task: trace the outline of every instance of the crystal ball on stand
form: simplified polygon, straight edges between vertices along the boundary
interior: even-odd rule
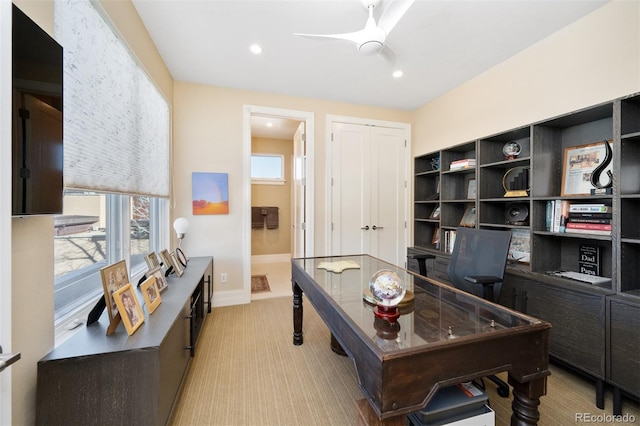
[[[407,292],[405,286],[399,275],[394,271],[386,269],[382,269],[372,275],[369,285],[371,293],[377,305],[373,313],[378,317],[386,319],[392,323],[400,316],[397,306],[402,300]]]
[[[507,142],[503,147],[503,154],[504,154],[506,158],[511,160],[517,158],[521,151],[521,146],[516,142]]]

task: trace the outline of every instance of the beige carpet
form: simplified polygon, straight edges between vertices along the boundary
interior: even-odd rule
[[[288,297],[261,300],[245,305],[215,308],[204,324],[193,361],[171,420],[172,425],[262,425],[266,426],[303,425],[356,425],[356,402],[362,395],[357,385],[353,367],[350,359],[336,355],[330,349],[330,334],[309,302],[305,298],[304,311],[304,343],[301,347],[292,345],[292,299]],[[574,425],[576,413],[586,413],[595,416],[612,414],[611,390],[606,392],[606,411],[595,408],[595,388],[593,382],[552,364],[548,387],[548,394],[541,399],[540,426]],[[496,426],[508,425],[511,413],[510,400],[496,396],[494,383],[485,380],[491,403],[496,413]],[[635,416],[635,424],[640,424],[640,404],[624,398],[622,412]],[[600,426],[612,424],[605,421],[588,423]]]
[[[269,283],[266,275],[251,275],[251,293],[259,293],[266,292],[270,291]]]

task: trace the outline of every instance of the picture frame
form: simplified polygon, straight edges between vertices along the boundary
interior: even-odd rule
[[[508,260],[512,262],[527,264],[530,264],[530,231],[526,229],[513,228],[511,231],[512,235],[508,255]]]
[[[144,323],[145,319],[143,312],[136,296],[132,285],[129,283],[114,292],[114,298],[123,323],[129,336],[135,333],[136,330]]]
[[[161,303],[161,299],[160,292],[157,285],[157,281],[155,276],[150,276],[140,285],[140,289],[142,294],[149,314],[152,314]]]
[[[160,262],[156,253],[154,252],[150,252],[145,256],[145,260],[147,264],[150,269],[160,266]]]
[[[113,322],[118,316],[119,311],[114,297],[114,293],[125,285],[129,283],[129,277],[125,260],[121,260],[103,268],[100,271],[103,287],[106,306],[110,322]]]
[[[462,227],[475,228],[476,224],[476,208],[474,204],[467,206],[459,224]]]
[[[429,219],[437,220],[440,218],[440,214],[441,208],[438,204],[431,213],[429,217]]]
[[[476,199],[477,191],[477,180],[474,178],[468,180],[467,185],[467,194],[466,198],[469,199],[474,200]]]
[[[173,272],[174,272],[176,268],[170,255],[167,249],[164,249],[160,251],[160,256],[162,260],[165,269],[165,273],[168,275]]]
[[[598,165],[605,160],[606,152],[605,141],[565,148],[564,150],[562,182],[561,189],[561,196],[566,196],[589,195],[593,187],[590,181],[591,174]],[[611,163],[606,170],[611,170]],[[607,143],[612,144],[610,139]]]
[[[440,231],[439,227],[436,227],[433,234],[431,244],[437,249],[439,249],[440,243]]]
[[[146,274],[147,278],[154,276],[156,279],[157,285],[159,292],[162,292],[168,288],[168,285],[163,272],[162,267],[158,266],[158,267],[148,270],[150,271]]]
[[[170,253],[176,275],[180,277],[184,274],[184,270],[182,265],[179,261],[176,255],[175,251]]]

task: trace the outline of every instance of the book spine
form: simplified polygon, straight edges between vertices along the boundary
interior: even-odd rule
[[[569,218],[571,219],[576,218],[588,218],[607,219],[611,219],[612,217],[612,213],[597,213],[575,212],[571,212],[570,210],[569,214]]]
[[[568,222],[569,223],[583,223],[604,224],[611,224],[611,219],[609,218],[605,218],[601,219],[597,218],[581,218],[569,217]]]
[[[555,200],[554,203],[554,210],[553,225],[552,232],[560,232],[560,227],[562,212],[562,200]]]
[[[606,236],[611,235],[611,231],[609,230],[597,230],[585,229],[573,228],[569,228],[566,232],[575,233],[585,234],[598,235],[602,235]]]
[[[561,232],[561,233],[566,231],[566,226],[568,219],[569,212],[570,206],[570,202],[565,200],[563,200],[562,202],[561,200],[560,214],[560,218],[559,231],[557,232]]]
[[[550,200],[548,202],[547,200],[546,211],[546,216],[545,220],[546,220],[545,224],[546,230],[548,232],[552,231],[552,223],[554,208],[554,202]]]
[[[570,222],[566,224],[567,229],[577,229],[596,230],[612,231],[612,224],[590,223],[582,223]]]
[[[600,212],[603,213],[612,213],[612,207],[610,206],[594,204],[572,204],[570,207],[569,212],[575,212],[596,213]]]

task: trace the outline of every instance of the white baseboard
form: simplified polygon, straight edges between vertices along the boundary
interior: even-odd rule
[[[251,255],[251,263],[254,264],[268,263],[291,262],[291,253],[283,253],[281,254],[259,255]]]
[[[251,302],[250,288],[248,293],[245,289],[241,290],[214,291],[212,296],[213,302],[213,307],[233,306],[236,305],[247,304]]]

